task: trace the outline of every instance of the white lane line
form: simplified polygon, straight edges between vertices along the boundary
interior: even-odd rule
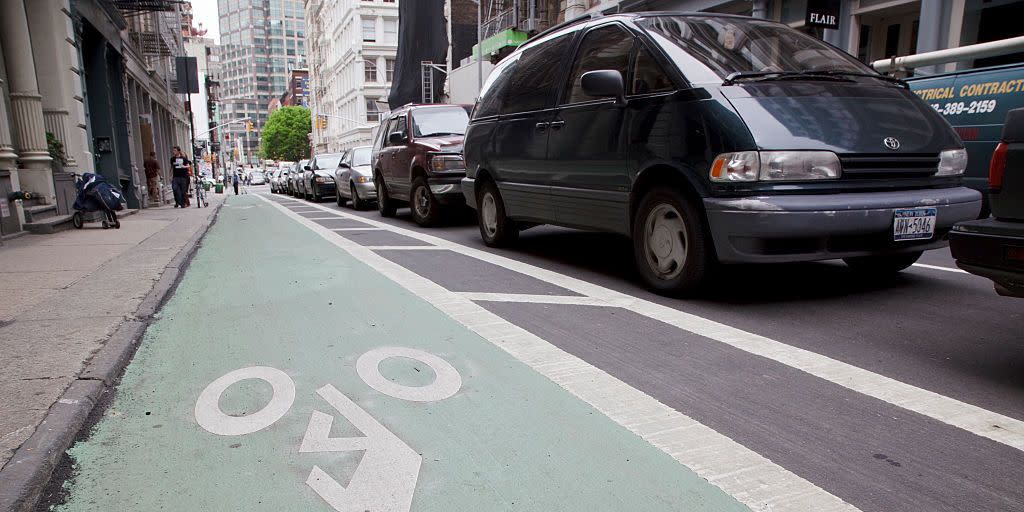
[[[338,219],[338,216],[332,216],[328,217],[305,217],[303,218],[308,218],[310,220],[333,220]],[[307,212],[295,212],[298,213],[309,213]]]
[[[911,266],[917,267],[948,272],[968,274],[968,272],[958,268],[954,268],[932,265],[926,264],[916,263]]]
[[[367,218],[340,213],[345,216],[472,257],[549,283],[582,295],[599,299],[642,315],[797,369],[855,391],[1020,450],[1024,451],[1024,421],[1019,420],[872,372],[817,353],[786,344],[705,318],[638,298],[591,283],[498,255],[464,246],[441,238]]]
[[[858,511],[855,507],[727,437],[658,401],[601,370],[494,314],[460,294],[451,291],[377,254],[368,248],[334,235],[331,231],[261,197],[280,211],[426,301],[444,313],[589,404],[606,416],[631,431],[752,509],[757,512]]]
[[[507,302],[570,305],[593,306],[615,306],[607,301],[591,297],[579,296],[550,295],[530,294],[513,294],[481,292],[458,292],[463,297],[472,301]]]
[[[398,250],[410,251],[421,250],[448,250],[444,247],[432,246],[364,246],[367,248],[376,251],[380,251],[387,250],[391,251]]]
[[[359,227],[355,228],[331,228],[332,231],[340,232],[355,231],[385,231],[384,229],[377,227]]]

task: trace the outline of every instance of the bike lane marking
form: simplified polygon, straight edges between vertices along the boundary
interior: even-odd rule
[[[471,300],[472,295],[450,291],[430,280],[376,253],[374,248],[360,245],[297,215],[284,205],[260,195],[267,203],[413,293],[589,404],[620,425],[628,429],[754,510],[789,511],[858,510],[850,504],[708,427],[669,407],[618,379],[491,312]],[[367,219],[361,219],[388,229],[388,225]],[[427,235],[419,239],[433,242],[434,237]],[[401,229],[401,234],[412,236],[410,231]]]
[[[429,296],[457,308],[458,296],[443,297],[425,283],[396,284],[329,242],[341,238],[311,221],[299,221],[314,231],[296,229],[293,221],[251,196],[234,199],[223,208],[172,298],[161,310],[124,375],[112,403],[88,438],[71,448],[75,474],[66,484],[70,498],[56,510],[373,510],[377,511],[526,510],[747,510],[743,504],[507,353],[469,330],[408,289],[422,285]],[[656,422],[659,416],[636,416],[637,421]]]
[[[925,416],[1014,448],[1024,451],[1024,421],[998,413],[843,362],[836,359],[702,317],[642,299],[569,276],[420,232],[317,205],[312,206],[346,219],[353,219],[499,266],[597,300],[611,306],[627,309],[643,316],[669,324],[681,329],[800,370],[859,393]],[[290,208],[278,205],[291,214]]]

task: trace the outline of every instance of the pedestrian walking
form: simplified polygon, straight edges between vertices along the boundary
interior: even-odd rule
[[[186,207],[187,197],[189,185],[189,178],[191,171],[192,164],[178,146],[174,146],[171,160],[172,174],[172,186],[175,202],[175,208],[182,208]]]
[[[239,167],[236,171],[232,176],[232,182],[234,190],[234,194],[237,195],[239,194],[239,183],[241,178],[240,175],[242,171],[242,167]]]
[[[144,161],[144,169],[147,181],[148,196],[158,204],[162,201],[159,184],[160,172],[161,170],[155,152],[150,152],[148,157]]]

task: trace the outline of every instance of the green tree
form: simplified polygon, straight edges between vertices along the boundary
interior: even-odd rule
[[[261,158],[285,161],[297,161],[309,158],[309,141],[308,137],[311,132],[311,117],[310,112],[307,108],[290,106],[278,109],[270,116],[262,131],[259,152]]]

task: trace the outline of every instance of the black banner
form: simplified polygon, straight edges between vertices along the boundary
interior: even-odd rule
[[[839,29],[839,23],[841,0],[807,0],[807,11],[805,21],[807,26],[834,29]]]
[[[200,92],[198,81],[197,59],[194,57],[184,57],[178,56],[175,61],[176,81],[176,88],[175,92],[179,94],[196,94]]]

